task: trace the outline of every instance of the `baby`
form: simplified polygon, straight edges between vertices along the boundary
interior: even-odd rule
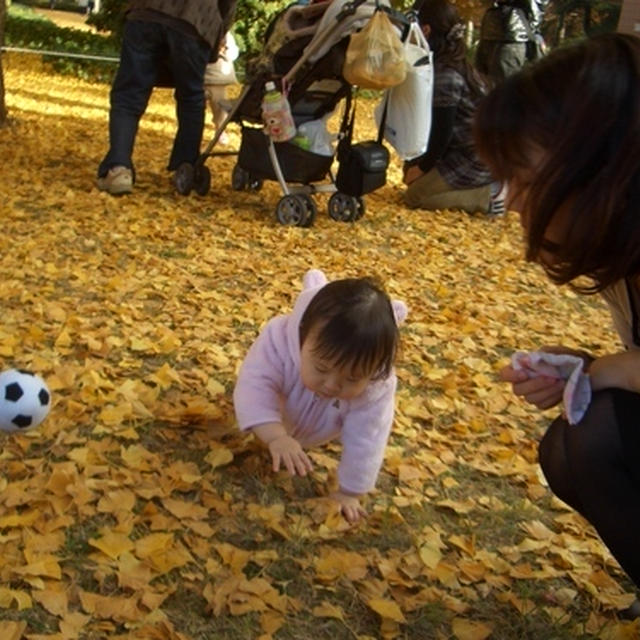
[[[303,278],[304,287],[290,314],[277,316],[267,323],[242,363],[234,393],[235,412],[241,430],[250,430],[269,447],[275,472],[282,466],[291,474],[306,475],[313,466],[304,450],[334,439],[341,439],[343,449],[338,469],[339,489],[330,496],[339,503],[343,514],[349,522],[357,522],[365,513],[359,498],[374,488],[383,459],[394,416],[394,397],[397,380],[393,369],[398,343],[398,326],[406,317],[407,309],[403,302],[390,300],[386,293],[369,278],[337,280],[329,283],[321,270],[310,270]]]

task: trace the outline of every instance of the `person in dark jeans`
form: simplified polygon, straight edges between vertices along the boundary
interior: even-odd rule
[[[179,3],[168,0],[131,0],[124,29],[120,63],[110,94],[109,133],[110,147],[98,169],[98,188],[113,195],[131,193],[135,179],[135,170],[132,158],[134,145],[140,119],[145,111],[154,86],[166,80],[167,75],[175,89],[177,129],[167,169],[174,172],[174,184],[180,193],[188,193],[193,183],[193,168],[199,154],[204,126],[205,102],[203,83],[206,64],[215,57],[220,42],[230,24],[235,10],[236,0],[184,0]]]

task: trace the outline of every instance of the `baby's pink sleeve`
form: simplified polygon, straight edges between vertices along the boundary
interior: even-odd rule
[[[395,391],[397,380],[393,373],[385,381],[373,384],[363,397],[354,402],[354,407],[345,415],[342,433],[342,454],[338,469],[338,478],[341,488],[352,493],[361,494],[371,491],[375,486],[378,475],[384,459],[384,455],[393,422],[394,414]]]
[[[245,430],[260,424],[282,421],[281,399],[285,373],[285,362],[281,347],[286,344],[286,317],[281,316],[271,320],[264,328],[249,350],[240,368],[233,395],[234,408],[239,428]]]

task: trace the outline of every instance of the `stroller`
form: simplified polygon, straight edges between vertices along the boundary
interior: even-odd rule
[[[355,221],[364,215],[365,207],[361,196],[384,184],[389,152],[381,145],[377,145],[386,157],[374,158],[382,172],[382,183],[372,184],[362,193],[345,193],[338,190],[331,169],[334,159],[333,145],[327,145],[326,121],[344,99],[344,111],[338,137],[338,160],[342,159],[345,149],[350,148],[354,121],[355,104],[352,98],[353,88],[341,75],[350,34],[362,28],[378,8],[385,10],[399,29],[403,41],[412,18],[392,9],[385,0],[327,0],[307,5],[291,4],[271,22],[265,35],[265,49],[247,68],[248,83],[244,85],[239,98],[233,103],[226,119],[196,163],[194,170],[193,188],[202,196],[209,191],[210,175],[205,163],[208,157],[237,154],[238,158],[231,175],[231,189],[256,191],[261,188],[264,180],[277,180],[283,193],[275,208],[276,219],[283,225],[312,226],[317,214],[317,206],[311,194],[331,193],[328,204],[328,214],[332,219],[340,221]],[[287,95],[295,125],[299,129],[305,125],[323,130],[325,144],[320,154],[296,141],[274,142],[265,132],[262,117],[262,101],[267,81],[275,81],[282,86]],[[230,121],[241,126],[241,143],[238,151],[212,151]]]

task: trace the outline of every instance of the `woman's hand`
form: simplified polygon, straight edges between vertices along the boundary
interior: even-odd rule
[[[342,514],[349,523],[353,524],[358,522],[362,518],[366,516],[366,511],[362,506],[358,495],[354,495],[341,490],[331,493],[330,498],[334,500],[340,504]]]
[[[514,394],[523,398],[540,409],[547,409],[552,407],[559,403],[562,399],[565,382],[564,380],[546,376],[529,377],[526,371],[514,369],[510,364],[501,370],[499,375],[502,380],[511,383]]]
[[[514,369],[510,364],[501,370],[499,375],[502,380],[511,383],[514,394],[523,398],[528,402],[543,410],[553,407],[561,401],[566,381],[550,376],[529,377],[526,371]],[[595,360],[592,355],[584,351],[557,345],[545,345],[539,350],[552,354],[577,356],[583,359],[585,372],[589,370],[590,365]]]
[[[403,174],[403,181],[407,186],[425,174],[418,165],[411,165],[404,168]]]
[[[306,476],[308,472],[312,471],[313,466],[309,458],[298,441],[292,437],[286,434],[278,437],[268,442],[268,446],[273,462],[273,470],[277,472],[282,465],[288,471],[290,475],[295,475]]]

